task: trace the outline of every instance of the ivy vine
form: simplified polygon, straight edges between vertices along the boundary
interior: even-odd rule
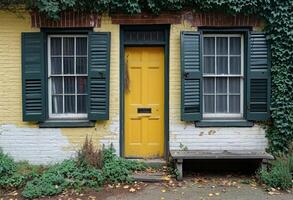
[[[280,152],[286,152],[292,144],[293,136],[293,0],[90,0],[0,0],[0,9],[8,9],[17,7],[18,5],[25,4],[28,10],[36,10],[46,15],[52,19],[58,20],[60,12],[67,10],[79,11],[93,13],[107,13],[123,12],[132,15],[146,11],[156,14],[158,14],[162,11],[178,11],[182,10],[205,11],[212,11],[219,10],[231,14],[237,14],[239,13],[257,15],[263,18],[266,22],[266,28],[271,46],[272,60],[272,98],[271,107],[272,119],[267,132],[267,136],[269,140],[270,151],[273,153]]]

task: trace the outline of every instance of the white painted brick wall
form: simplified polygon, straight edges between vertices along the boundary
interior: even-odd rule
[[[194,124],[186,124],[184,125],[174,124],[170,126],[170,150],[180,150],[180,145],[182,145],[190,150],[249,150],[253,151],[254,150],[265,151],[267,144],[267,140],[265,137],[265,130],[256,124],[254,127],[250,127],[244,128],[243,127],[237,128],[195,128]]]
[[[0,125],[0,146],[2,150],[12,156],[15,160],[19,161],[26,160],[34,164],[50,164],[61,161],[65,159],[69,158],[74,155],[75,151],[69,149],[65,150],[66,148],[70,147],[70,144],[66,138],[61,133],[60,129],[49,129],[27,128],[23,128],[17,127],[13,125]]]

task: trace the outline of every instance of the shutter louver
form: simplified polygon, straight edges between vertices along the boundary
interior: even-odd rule
[[[202,119],[201,92],[202,77],[201,66],[201,53],[200,42],[201,38],[199,32],[182,32],[181,35],[181,121],[197,121]]]
[[[45,99],[44,76],[44,53],[43,38],[43,34],[39,32],[34,32],[32,33],[22,33],[22,93],[23,117],[23,121],[45,121]]]
[[[93,32],[89,34],[89,58],[88,81],[88,93],[89,91],[88,100],[88,116],[89,120],[109,120],[109,81],[110,59],[110,33],[98,32]]]
[[[247,92],[247,103],[248,101],[247,110],[247,120],[265,120],[269,119],[270,115],[270,71],[269,46],[266,37],[265,33],[257,32],[251,32],[249,40],[249,59],[247,79],[247,85],[248,83]]]

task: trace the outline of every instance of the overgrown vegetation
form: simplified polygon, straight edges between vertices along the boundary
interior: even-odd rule
[[[292,166],[292,162],[293,154],[292,154],[287,157],[287,156],[278,157],[278,158],[270,164],[272,165],[270,169],[271,170],[268,170],[262,169],[259,174],[261,180],[267,185],[274,188],[288,189],[292,187],[293,186],[292,177],[293,170]]]
[[[51,167],[41,175],[28,182],[24,188],[22,195],[26,198],[36,198],[42,196],[50,196],[55,195],[60,193],[66,189],[71,188],[79,190],[85,187],[93,188],[97,188],[103,184],[104,179],[101,170],[95,168],[88,165],[78,166],[76,160],[66,160],[61,163],[55,165]]]
[[[271,44],[272,62],[272,97],[271,104],[272,120],[267,132],[267,136],[269,140],[270,147],[270,151],[275,154],[279,152],[288,152],[288,148],[293,139],[293,46],[293,14],[293,0],[286,0],[282,1],[278,0],[159,0],[90,0],[18,0],[0,0],[0,9],[9,9],[14,8],[21,3],[25,3],[28,9],[38,11],[52,19],[58,19],[59,15],[62,11],[69,10],[93,13],[101,13],[106,12],[110,13],[119,12],[123,12],[132,15],[146,11],[157,14],[163,11],[178,11],[182,10],[203,11],[221,11],[226,13],[235,14],[240,13],[257,15],[266,21],[266,31]]]
[[[28,162],[23,162],[15,163],[13,159],[7,155],[3,153],[0,148],[0,188],[8,189],[13,188],[19,188],[23,186],[26,182],[36,176],[42,169],[42,167],[32,166],[27,163]]]
[[[123,159],[125,158],[117,157],[115,154],[115,149],[111,148],[104,151],[104,160],[103,173],[106,180],[111,183],[116,183],[120,182],[125,183],[130,183],[134,180],[129,176],[133,171],[140,171],[146,169],[146,165],[140,162],[129,160]]]
[[[16,163],[12,158],[0,151],[0,188],[11,189],[23,188],[22,195],[26,198],[31,199],[43,196],[50,196],[58,194],[67,189],[81,190],[85,188],[91,188],[98,189],[106,183],[130,183],[134,180],[130,176],[133,171],[142,170],[146,168],[144,164],[134,161],[124,159],[116,156],[114,149],[111,147],[107,149],[98,150],[94,145],[92,139],[86,139],[80,151],[78,151],[76,159],[67,160],[49,167],[46,170],[42,167],[29,165],[28,163],[24,162]]]

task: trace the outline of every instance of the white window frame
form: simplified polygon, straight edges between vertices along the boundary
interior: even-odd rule
[[[241,34],[204,34],[203,36],[204,38],[209,37],[215,38],[215,54],[213,55],[204,55],[204,51],[201,53],[203,53],[203,57],[206,56],[215,56],[215,74],[211,75],[208,74],[204,74],[204,68],[202,71],[203,79],[209,77],[215,78],[220,77],[228,77],[226,78],[235,77],[239,77],[240,79],[240,113],[216,113],[216,101],[214,102],[215,104],[215,113],[205,113],[204,104],[205,106],[204,95],[203,96],[203,102],[202,106],[203,112],[203,118],[206,119],[236,119],[243,118],[243,114],[244,92],[244,36]],[[217,65],[216,62],[217,55],[216,48],[216,38],[219,37],[228,37],[228,55],[227,53],[228,59],[228,75],[226,75],[216,74]],[[241,39],[241,74],[239,75],[230,75],[230,44],[230,37],[240,37]],[[229,84],[227,84],[227,109],[229,109]],[[215,83],[214,94],[216,99],[216,81]],[[202,84],[202,90],[204,94],[204,84]],[[204,63],[204,58],[203,61]]]
[[[58,34],[60,35],[55,34],[53,35],[48,35],[47,41],[48,41],[47,49],[48,55],[48,93],[49,115],[49,119],[87,119],[89,114],[85,113],[72,113],[54,114],[52,111],[52,81],[51,76],[52,78],[51,69],[51,38],[58,38],[73,37],[75,41],[74,44],[74,70],[75,74],[63,74],[64,67],[63,66],[63,38],[61,41],[61,56],[62,74],[58,75],[53,75],[53,77],[57,77],[58,76],[62,77],[69,76],[74,76],[75,78],[75,108],[77,105],[77,84],[76,77],[80,76],[84,77],[84,76],[88,77],[88,63],[87,66],[87,73],[85,74],[76,74],[76,56],[77,58],[76,51],[76,37],[83,37],[88,38],[88,36],[86,35],[78,35]],[[65,107],[64,83],[64,79],[62,79],[63,81],[63,111],[64,112]],[[86,56],[88,61],[88,44],[87,46],[87,54]],[[87,94],[88,96],[88,92],[87,90]]]

